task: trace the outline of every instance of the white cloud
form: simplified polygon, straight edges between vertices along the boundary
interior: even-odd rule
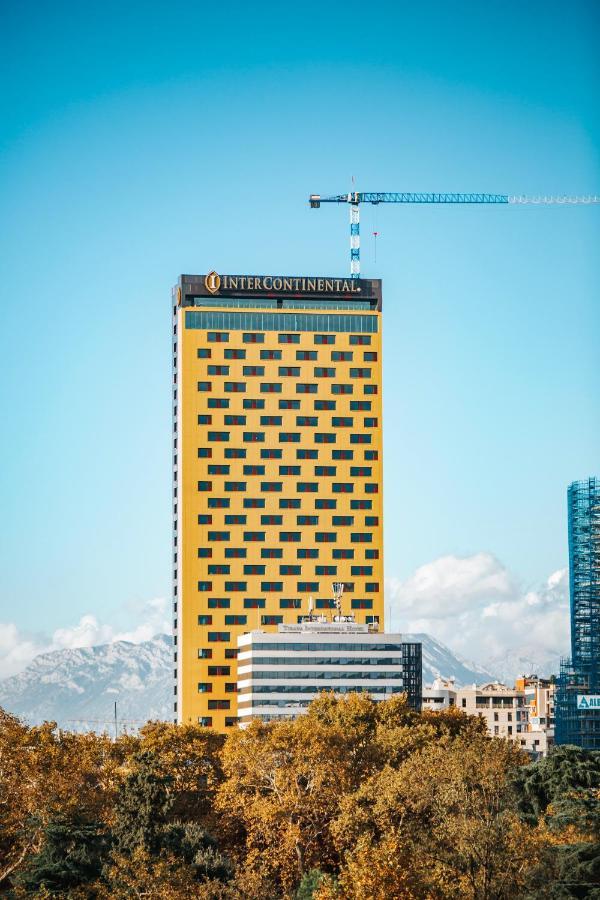
[[[566,569],[552,573],[543,585],[535,590],[525,590],[498,559],[487,553],[479,553],[469,557],[444,556],[421,567],[405,581],[393,580],[387,583],[388,603],[392,605],[394,626],[405,632],[427,632],[447,644],[457,652],[484,665],[514,651],[527,649],[536,660],[568,653],[569,628],[568,573]]]
[[[37,654],[60,649],[71,649],[124,640],[134,643],[140,643],[151,638],[156,634],[170,631],[169,602],[163,598],[154,598],[139,605],[135,612],[138,623],[129,631],[118,630],[109,624],[102,623],[92,614],[85,614],[75,626],[56,629],[51,636],[29,634],[20,632],[14,623],[0,623],[0,679],[17,673],[26,667]]]

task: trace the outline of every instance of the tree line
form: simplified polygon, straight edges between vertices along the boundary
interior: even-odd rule
[[[392,900],[600,898],[600,753],[569,747],[555,749],[548,758],[533,763],[511,742],[487,736],[484,723],[457,710],[414,712],[400,696],[377,704],[363,693],[338,698],[324,692],[297,721],[258,722],[224,736],[199,726],[150,723],[136,736],[124,735],[114,742],[107,735],[63,733],[52,722],[33,728],[0,710],[0,894],[7,897],[132,898],[223,900]]]

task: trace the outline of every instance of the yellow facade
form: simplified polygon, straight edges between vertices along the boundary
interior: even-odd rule
[[[381,417],[381,305],[363,308],[339,295],[310,300],[310,308],[302,308],[302,300],[256,296],[194,296],[192,276],[183,276],[174,296],[174,520],[175,718],[180,722],[200,722],[221,731],[237,724],[236,657],[238,635],[255,629],[276,630],[278,621],[294,623],[309,611],[309,597],[313,597],[314,611],[332,615],[332,582],[345,583],[341,612],[355,615],[357,622],[378,621],[383,630],[383,515]]]

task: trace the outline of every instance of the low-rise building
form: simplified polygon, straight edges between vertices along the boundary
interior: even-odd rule
[[[398,693],[407,693],[409,705],[421,709],[422,683],[421,643],[402,641],[402,635],[379,633],[376,625],[357,624],[351,616],[340,616],[329,622],[324,616],[309,616],[297,624],[280,624],[276,633],[257,630],[238,637],[238,712],[240,725],[248,724],[251,719],[258,718],[267,721],[298,717],[321,691],[331,691],[341,694],[366,691],[376,700],[385,700]]]

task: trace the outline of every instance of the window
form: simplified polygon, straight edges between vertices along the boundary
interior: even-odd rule
[[[217,542],[230,541],[230,531],[208,531],[208,540],[211,541]]]
[[[317,351],[297,350],[296,353],[296,360],[303,361],[313,361],[317,359]]]
[[[225,408],[223,409],[229,408],[230,402],[228,398],[208,398],[207,405],[208,403],[208,408]]]
[[[229,474],[230,468],[229,464],[210,464],[208,467],[208,474],[212,475],[225,474],[223,475]]]
[[[335,493],[353,493],[354,487],[353,483],[332,483],[332,491]]]
[[[315,416],[296,416],[296,425],[302,427],[317,427],[318,423],[318,418]]]
[[[225,525],[242,525],[246,524],[247,516],[242,514],[234,514],[230,515],[225,515]]]
[[[208,675],[214,677],[230,676],[230,666],[216,665],[208,666]]]
[[[241,548],[229,547],[225,549],[225,558],[246,558],[247,552],[246,548]]]
[[[264,376],[264,366],[250,365],[244,365],[243,368],[243,376]]]
[[[378,386],[375,384],[365,384],[363,387],[363,392],[365,395],[378,394]]]
[[[318,558],[319,554],[319,550],[316,548],[298,548],[296,554],[298,559],[311,559]]]
[[[229,592],[243,592],[247,590],[247,582],[243,581],[225,581],[225,590]],[[228,624],[234,624],[232,623],[225,623]]]
[[[283,583],[279,581],[262,581],[261,584],[261,590],[265,592],[279,592],[283,590]]]
[[[261,524],[270,526],[282,524],[283,517],[280,515],[267,514],[269,515],[261,515]]]
[[[200,614],[197,618],[197,622],[199,626],[205,626],[212,625],[212,615],[204,614]]]
[[[299,377],[300,373],[300,367],[284,366],[280,366],[278,370],[279,377]]]
[[[265,415],[260,417],[260,422],[261,426],[281,426],[282,422],[282,416],[267,416]]]
[[[242,349],[225,349],[224,354],[225,359],[231,359],[242,360],[246,358],[246,350]]]
[[[365,526],[370,527],[377,527],[379,524],[379,516],[365,516]]]
[[[276,548],[271,547],[267,548],[261,548],[261,558],[270,558],[268,559],[277,558],[282,558],[283,552],[281,548]]]
[[[337,527],[350,526],[354,524],[354,516],[332,516],[332,525]]]
[[[266,602],[264,598],[244,598],[244,609],[261,609],[265,608],[265,602]]]
[[[278,340],[280,344],[296,344],[300,342],[300,335],[298,334],[280,333],[278,336]]]
[[[238,717],[230,716],[225,716],[225,722],[224,720],[225,727],[233,727],[237,725],[239,720],[239,718]]]
[[[379,559],[379,550],[377,549],[372,549],[368,548],[366,549],[365,550],[365,559]]]
[[[281,609],[301,609],[301,598],[281,598],[279,604]]]
[[[243,409],[265,409],[265,399],[244,399],[243,404]]]
[[[224,382],[224,388],[225,392],[242,393],[246,391],[246,382]]]
[[[347,301],[344,302],[345,311],[340,313],[317,313],[266,311],[259,312],[211,310],[185,310],[184,325],[186,329],[203,330],[220,327],[241,331],[245,329],[264,331],[281,331],[293,325],[294,332],[320,332],[347,333],[351,335],[350,344],[353,336],[370,335],[378,331],[378,318],[376,314],[356,314],[347,312]]]
[[[352,466],[350,469],[350,473],[351,477],[371,477],[372,473],[372,467],[356,466]]]
[[[258,498],[252,497],[250,498],[244,498],[243,504],[244,508],[265,508],[265,502],[264,498]]]
[[[265,538],[265,531],[248,531],[244,533],[244,542],[264,542]]]
[[[200,392],[209,392],[212,390],[212,386],[211,382],[205,381],[199,381],[197,384],[197,390]]]
[[[229,333],[223,332],[213,332],[209,331],[207,334],[207,338],[208,342],[229,342]]]
[[[229,615],[225,615],[225,625],[239,626],[247,624],[247,616],[244,614],[231,614]]]
[[[208,575],[219,574],[230,574],[230,564],[225,564],[216,563],[208,565]]]
[[[208,598],[208,609],[228,609],[230,606],[230,598]],[[226,569],[229,569],[228,565]]]
[[[328,400],[320,400],[318,399],[314,401],[314,410],[336,410],[336,401]]]
[[[364,420],[364,427],[366,428],[373,427],[377,427],[378,425],[378,419],[375,417],[365,417]]]
[[[325,543],[335,543],[337,540],[337,534],[333,532],[315,532],[315,541]]]
[[[351,601],[351,609],[373,609],[373,602],[371,598],[363,599],[353,598]]]
[[[337,499],[315,499],[315,509],[336,509],[337,505]]]
[[[212,482],[203,480],[202,481],[198,481],[197,487],[199,492],[200,491],[208,491],[212,490]]]
[[[230,700],[208,700],[208,710],[230,710]]]
[[[320,465],[315,467],[315,476],[322,477],[335,477],[337,469],[337,466],[324,466]]]
[[[224,655],[225,659],[237,659],[238,653],[239,652],[237,648],[225,648],[225,650]]]
[[[284,564],[279,566],[279,574],[287,576],[292,575],[301,575],[301,566],[297,565],[292,565]]]
[[[282,356],[282,352],[279,350],[260,350],[260,358],[264,360],[281,360]]]
[[[378,484],[374,483],[368,483],[364,485],[365,494],[366,493],[371,493],[369,494],[377,493],[379,492],[379,488]]]
[[[198,649],[198,659],[212,659],[212,649],[206,648]]]
[[[332,450],[332,459],[337,460],[353,460],[353,450]]]
[[[335,343],[335,334],[314,334],[314,342],[316,345],[333,344]]]
[[[260,333],[243,333],[243,342],[248,344],[249,343],[264,343],[265,335]]]
[[[228,693],[237,693],[237,683],[226,683],[225,686],[225,692]]]
[[[376,362],[378,358],[377,353],[378,352],[369,351],[365,351],[363,354],[363,360],[366,362]]]
[[[246,425],[246,415],[225,415],[224,420],[224,425]]]
[[[318,450],[310,449],[296,449],[296,458],[300,460],[313,459],[318,459]]]
[[[372,576],[372,566],[366,566],[359,565],[351,567],[351,575],[354,576],[362,576],[360,577]]]
[[[265,438],[264,432],[243,432],[243,441],[247,443],[255,443],[264,442]]]
[[[263,465],[245,464],[243,467],[243,475],[264,475],[265,471],[265,466]]]
[[[359,499],[361,500],[351,500],[351,509],[372,509],[372,500]]]
[[[198,517],[198,524],[203,525],[212,524],[212,515],[206,514],[199,514]]]
[[[211,350],[207,348],[199,348],[197,351],[197,358],[210,358],[211,356]]]
[[[372,541],[372,533],[351,533],[351,543],[367,543]]]
[[[296,442],[300,442],[300,433],[280,432],[279,435],[279,443]]]
[[[212,721],[213,721],[211,716],[200,716],[202,717],[198,717],[198,724],[203,727],[212,727]]]
[[[296,385],[296,393],[300,394],[304,394],[317,393],[318,388],[316,384],[298,383]]]
[[[331,390],[333,394],[344,395],[353,394],[353,385],[345,384],[331,384]]]
[[[300,401],[296,400],[280,399],[279,402],[279,409],[293,409],[295,410],[300,409]]]
[[[351,345],[367,345],[371,344],[371,336],[367,334],[351,334],[349,337],[349,341]]]
[[[279,500],[279,509],[298,509],[301,505],[301,501],[298,499],[287,498]]]
[[[337,566],[325,565],[316,565],[315,568],[315,574],[319,576],[333,576],[337,574]]]
[[[296,486],[296,491],[300,493],[305,492],[318,492],[318,483],[310,482],[298,482]]]
[[[297,526],[314,526],[318,525],[319,517],[315,515],[297,515]]]
[[[319,588],[319,582],[307,581],[301,581],[297,583],[297,590],[302,593],[318,592]]]
[[[364,450],[364,457],[365,461],[375,461],[379,458],[377,450]]]
[[[352,434],[350,437],[350,443],[355,444],[367,444],[371,443],[372,439],[372,434]]]
[[[279,465],[279,474],[282,476],[299,476],[301,473],[301,467],[296,465]]]
[[[230,432],[208,432],[208,440],[214,442],[228,442],[230,437]]]
[[[226,481],[224,484],[225,491],[234,492],[242,492],[246,491],[246,482],[230,481]]]
[[[335,372],[336,372],[335,368],[323,367],[314,367],[314,377],[325,377],[330,378],[335,377]]]
[[[261,393],[281,393],[282,389],[282,383],[261,383],[260,388]]]
[[[261,625],[268,625],[272,626],[277,625],[283,623],[283,616],[279,615],[268,614],[264,615],[261,615]]]
[[[225,376],[229,375],[229,365],[209,365],[207,368],[208,375],[214,376],[221,375]]]
[[[211,558],[212,556],[212,548],[198,548],[198,558]]]
[[[372,403],[371,401],[350,401],[350,407],[351,411],[370,411]]]
[[[354,559],[354,549],[333,549],[332,555],[334,559]]]
[[[201,458],[211,458],[212,456],[212,448],[198,448],[198,457]]]
[[[301,539],[301,532],[279,532],[279,538],[280,542],[299,542]]]
[[[264,575],[265,571],[265,565],[248,564],[244,566],[244,574],[253,575]]]
[[[262,459],[282,459],[282,449],[270,449],[261,449],[260,455]]]
[[[261,482],[261,492],[282,492],[282,482],[277,482],[269,481],[267,482]]]
[[[330,443],[336,443],[336,435],[332,433],[315,433],[314,437],[315,443],[323,443],[321,444]]]

